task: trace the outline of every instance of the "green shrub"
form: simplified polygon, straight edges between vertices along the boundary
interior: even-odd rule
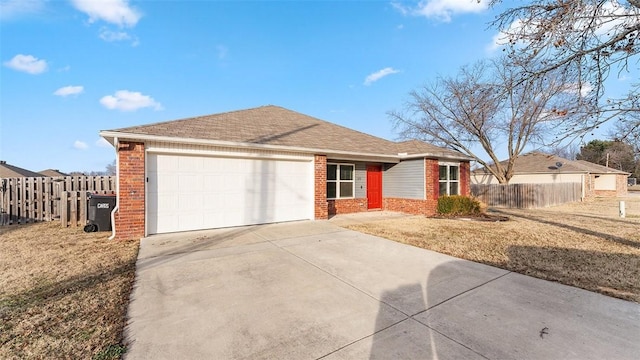
[[[481,206],[480,202],[473,198],[464,196],[455,195],[451,196],[443,196],[438,199],[437,213],[444,215],[453,215],[457,216],[462,215],[477,215],[481,213]]]

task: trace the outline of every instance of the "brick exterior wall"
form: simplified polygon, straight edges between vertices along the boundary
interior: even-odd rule
[[[330,216],[338,214],[344,214],[360,212],[364,212],[368,211],[368,200],[365,198],[356,198],[352,199],[342,199],[328,200],[328,215]]]
[[[326,182],[327,176],[326,172],[327,164],[327,157],[324,155],[314,155],[314,215],[316,220],[329,219],[328,205],[326,191]]]
[[[461,161],[460,164],[460,195],[467,196],[471,196],[470,187],[470,161]]]
[[[437,203],[439,195],[439,163],[438,159],[425,159],[425,206],[423,214],[427,216],[431,216],[435,214],[437,209]]]
[[[628,195],[628,175],[622,174],[618,175],[616,175],[616,186],[617,192],[616,196],[620,197],[624,197]]]
[[[427,200],[437,200],[439,196],[439,163],[437,159],[425,159],[425,195]]]
[[[628,195],[627,175],[619,174],[621,175],[616,175],[616,190],[593,190],[592,195],[596,197],[624,197]],[[592,179],[596,175],[591,175]]]
[[[118,180],[119,198],[119,209],[115,217],[116,239],[120,240],[137,239],[144,237],[145,225],[145,157],[144,144],[135,142],[122,142],[118,144],[119,168],[119,176]]]
[[[400,212],[417,215],[431,216],[435,215],[437,206],[437,198],[435,201],[431,200],[408,199],[402,198],[383,198],[383,208],[384,210]]]
[[[583,188],[583,192],[585,200],[586,199],[595,197],[595,192],[594,188],[595,176],[590,174],[586,174],[588,175],[584,175]]]

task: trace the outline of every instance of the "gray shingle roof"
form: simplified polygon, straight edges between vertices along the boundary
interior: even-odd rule
[[[0,161],[0,178],[28,177],[43,177],[43,175],[35,172],[6,163],[6,161]]]
[[[261,107],[158,123],[110,130],[119,133],[206,140],[234,142],[248,144],[271,145],[345,152],[375,154],[396,156],[400,153],[417,154],[434,153],[462,158],[464,154],[415,140],[398,143],[380,138],[280,107],[271,105]]]
[[[441,147],[418,140],[410,140],[396,143],[396,147],[399,153],[418,154],[428,154],[441,155],[442,157],[453,156],[460,156],[459,152],[449,149]]]
[[[519,156],[514,163],[514,174],[552,173],[583,173],[602,174],[611,173],[628,174],[628,173],[596,164],[581,160],[573,161],[555,155],[538,152],[532,152]],[[482,174],[488,172],[483,168],[473,170],[473,173]],[[501,164],[506,165],[506,161],[502,161]],[[556,165],[561,163],[561,167]]]

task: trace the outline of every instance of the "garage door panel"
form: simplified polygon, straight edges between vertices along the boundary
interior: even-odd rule
[[[153,162],[155,165],[156,171],[165,174],[165,173],[174,172],[179,168],[179,157],[155,157]]]
[[[297,220],[312,218],[313,212],[313,167],[311,161],[294,161],[190,156],[159,154],[149,154],[147,174],[149,178],[147,207],[148,233],[159,233]]]

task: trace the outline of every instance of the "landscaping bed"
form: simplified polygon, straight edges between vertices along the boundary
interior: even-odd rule
[[[581,203],[574,203],[550,208],[530,210],[522,209],[495,209],[489,212],[489,216],[508,217],[510,221],[462,221],[458,218],[435,218],[411,217],[385,220],[348,226],[351,229],[469,260],[548,280],[555,281],[631,301],[640,302],[640,197],[629,197],[624,199],[597,199]],[[627,218],[618,217],[619,200],[625,200]]]
[[[42,358],[118,359],[125,350],[121,343],[129,297],[135,274],[135,263],[139,245],[138,241],[121,242],[108,240],[109,232],[84,233],[81,228],[62,228],[58,222],[0,226],[0,331],[0,358],[7,359]]]

